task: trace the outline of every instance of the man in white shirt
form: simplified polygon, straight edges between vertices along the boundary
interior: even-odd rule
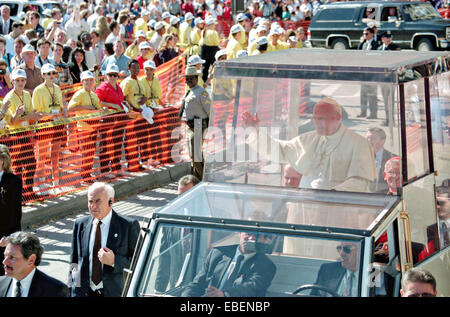
[[[374,151],[375,155],[377,174],[377,179],[370,183],[370,191],[372,192],[387,193],[389,188],[383,176],[384,171],[384,167],[386,163],[394,154],[384,149],[384,145],[386,140],[386,134],[382,128],[376,127],[371,127],[367,130],[366,137],[372,146]]]
[[[163,23],[163,22],[160,21],[155,24],[155,32],[150,41],[150,44],[156,49],[160,48],[159,47],[159,45],[162,39],[162,36],[165,32],[165,27]]]
[[[104,10],[102,6],[99,5],[95,7],[95,13],[88,17],[87,22],[90,31],[95,30],[96,26],[97,19],[104,14]]]
[[[69,297],[69,290],[67,286],[61,282],[49,276],[36,268],[41,262],[43,251],[37,236],[31,233],[18,231],[6,238],[1,240],[0,244],[6,244],[5,257],[3,263],[5,270],[5,276],[0,278],[0,297]]]

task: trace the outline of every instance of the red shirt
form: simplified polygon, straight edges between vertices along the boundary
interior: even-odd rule
[[[143,63],[149,59],[144,59],[143,56],[139,55],[140,56],[136,57],[136,59],[139,63],[140,69],[141,69],[145,68],[143,67]]]
[[[188,4],[190,3],[185,3],[181,5],[182,10],[186,13],[188,12],[192,12],[190,13],[194,14],[194,7],[192,3]]]
[[[124,101],[124,96],[122,91],[119,85],[117,84],[116,83],[117,90],[112,87],[108,82],[103,82],[96,90],[95,92],[99,98],[101,102],[105,102],[114,104],[119,105]]]

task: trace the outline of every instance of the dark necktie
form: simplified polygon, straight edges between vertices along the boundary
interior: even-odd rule
[[[442,223],[443,238],[444,242],[444,247],[450,244],[450,240],[449,235],[448,228],[446,224],[447,223]]]
[[[98,285],[102,280],[102,268],[101,263],[98,257],[98,253],[101,247],[101,221],[99,221],[97,225],[95,237],[95,241],[94,243],[92,257],[92,280],[95,285]]]
[[[243,254],[239,255],[236,261],[231,263],[232,266],[234,262],[234,266],[227,280],[224,285],[223,289],[227,289],[232,286],[233,283],[236,279],[240,270],[241,263],[244,258]]]
[[[22,297],[21,289],[21,285],[20,281],[17,281],[16,284],[15,297]]]

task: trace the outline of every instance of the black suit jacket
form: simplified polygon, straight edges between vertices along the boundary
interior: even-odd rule
[[[314,283],[326,287],[335,292],[337,292],[340,283],[346,271],[342,266],[340,262],[334,262],[332,263],[328,263],[322,264],[319,270],[316,282]],[[317,291],[313,291],[311,295],[318,295],[321,294]]]
[[[394,156],[396,156],[394,154],[384,149],[383,152],[381,166],[380,170],[377,176],[377,179],[371,182],[370,185],[370,191],[373,192],[383,193],[387,193],[389,189],[389,187],[384,178],[383,174],[385,169],[385,165],[388,160]]]
[[[8,236],[13,233],[21,230],[22,206],[21,207],[22,197],[22,179],[11,173],[4,172],[0,184],[0,238],[4,236]],[[4,258],[4,252],[5,248],[0,248],[0,275],[4,275],[3,265],[1,264]]]
[[[115,258],[114,267],[107,265],[102,265],[102,278],[105,297],[120,297],[124,286],[123,269],[130,267],[131,261],[136,245],[140,230],[139,221],[119,215],[112,209],[112,216],[106,246],[114,252]],[[87,297],[90,286],[89,267],[89,244],[93,218],[91,215],[76,220],[74,225],[72,242],[71,259],[71,265],[78,264],[78,269],[77,273],[74,277],[74,283],[72,286],[72,296],[77,297]]]
[[[231,297],[263,297],[271,283],[275,274],[276,267],[270,259],[266,255],[259,253],[255,253],[254,255],[244,260],[241,264],[237,277],[229,287],[225,287],[222,291],[227,291]],[[205,289],[209,286],[219,288],[220,283],[230,264],[236,252],[237,245],[219,247],[213,248],[208,255],[202,268],[192,282],[188,284],[183,292],[182,296],[189,297],[196,297],[204,295]]]
[[[0,34],[5,35],[9,34],[12,30],[12,25],[14,21],[13,22],[10,18],[9,20],[9,24],[7,33],[4,33],[3,30],[3,19],[0,18]]]
[[[390,44],[383,49],[383,44],[381,44],[378,48],[378,50],[400,50],[400,46],[399,48],[396,44],[392,43]]]
[[[371,47],[370,50],[377,50],[378,48],[378,42],[377,44],[375,37],[371,43]],[[366,40],[365,40],[361,42],[360,42],[357,48],[359,50],[366,50],[365,46]]]
[[[65,284],[58,280],[48,275],[37,269],[33,277],[28,295],[28,297],[67,297],[70,295],[69,288]],[[12,283],[13,279],[10,277],[0,277],[0,297],[6,297],[10,287],[13,287]]]

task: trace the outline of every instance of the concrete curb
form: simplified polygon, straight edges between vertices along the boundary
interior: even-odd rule
[[[158,186],[165,185],[174,181],[191,172],[190,162],[183,162],[177,164],[160,167],[144,173],[134,173],[128,177],[116,180],[112,184],[115,190],[115,200],[120,200]],[[22,219],[22,229],[25,230],[42,224],[54,219],[65,217],[69,215],[83,212],[87,210],[87,189],[82,191],[62,196],[56,198],[42,203],[37,206],[28,206],[23,208]]]

